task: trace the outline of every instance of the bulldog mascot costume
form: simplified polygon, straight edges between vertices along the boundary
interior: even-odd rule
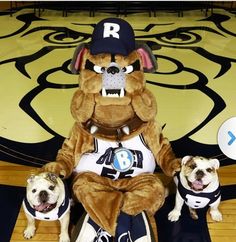
[[[168,139],[163,136],[161,128],[155,121],[157,106],[154,96],[145,86],[144,72],[154,72],[157,66],[155,58],[148,46],[136,43],[132,27],[124,20],[117,18],[109,18],[101,21],[97,24],[92,35],[91,44],[80,44],[75,51],[71,65],[72,73],[79,74],[79,88],[74,94],[71,104],[71,112],[75,122],[69,138],[65,140],[62,147],[59,151],[55,162],[51,162],[45,165],[44,170],[62,175],[66,178],[73,174],[72,190],[76,198],[83,206],[86,212],[83,220],[77,228],[78,232],[75,241],[80,242],[158,242],[157,230],[154,217],[155,212],[163,205],[165,197],[165,190],[163,184],[154,172],[157,164],[167,176],[173,176],[180,168],[180,160],[176,158],[172,150]]]

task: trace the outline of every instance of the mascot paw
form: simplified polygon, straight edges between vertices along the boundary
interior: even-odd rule
[[[170,169],[170,175],[173,176],[177,173],[180,172],[181,168],[181,160],[179,159],[175,159],[172,163]]]
[[[50,162],[43,166],[43,171],[48,172],[50,172],[56,174],[62,178],[64,178],[66,175],[66,173],[62,165],[58,162]]]

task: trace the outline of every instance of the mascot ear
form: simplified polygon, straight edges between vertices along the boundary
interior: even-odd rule
[[[155,72],[157,68],[157,62],[155,57],[150,48],[145,44],[137,44],[137,45],[136,49],[139,54],[141,57],[143,68],[144,72]]]
[[[82,61],[84,55],[88,49],[87,44],[86,44],[83,43],[78,46],[77,47],[75,51],[70,65],[71,71],[74,74],[78,74],[80,70]]]

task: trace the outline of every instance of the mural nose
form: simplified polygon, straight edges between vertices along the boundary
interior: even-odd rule
[[[111,66],[107,69],[107,73],[110,73],[114,75],[114,74],[119,73],[119,68],[115,66]]]

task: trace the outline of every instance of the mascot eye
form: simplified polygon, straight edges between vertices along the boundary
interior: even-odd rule
[[[34,189],[33,188],[32,193],[35,193],[36,191],[36,189]]]
[[[105,69],[104,67],[99,67],[101,66],[94,65],[94,67],[93,68],[95,72],[100,74],[104,73]]]
[[[53,191],[55,188],[55,186],[49,186],[49,190]]]
[[[128,66],[123,68],[122,71],[127,74],[131,73],[131,71],[132,73],[134,69],[132,65],[130,65]]]

